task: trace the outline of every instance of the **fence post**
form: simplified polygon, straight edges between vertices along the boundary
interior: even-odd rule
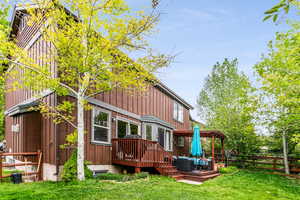
[[[277,158],[273,158],[273,170],[276,170]]]

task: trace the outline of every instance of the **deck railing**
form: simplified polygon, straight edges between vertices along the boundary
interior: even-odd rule
[[[114,161],[133,162],[142,164],[144,166],[148,166],[147,163],[150,165],[160,164],[160,165],[172,163],[172,155],[171,153],[164,150],[164,149],[158,142],[141,139],[112,139],[112,160]]]

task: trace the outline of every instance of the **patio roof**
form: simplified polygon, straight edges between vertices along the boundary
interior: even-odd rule
[[[200,136],[203,137],[213,137],[213,136],[217,138],[225,139],[226,137],[221,131],[215,130],[200,130]],[[179,136],[192,137],[193,135],[193,130],[187,129],[176,129],[178,130],[174,130],[173,133],[175,136]]]

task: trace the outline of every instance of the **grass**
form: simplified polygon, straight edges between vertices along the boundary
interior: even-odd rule
[[[83,200],[87,199],[89,200],[98,199],[115,200],[119,199],[134,200],[140,199],[147,200],[153,199],[172,200],[177,200],[181,199],[188,200],[247,200],[257,199],[262,200],[300,200],[300,187],[299,182],[276,175],[271,175],[260,172],[254,172],[244,170],[226,174],[212,180],[208,181],[201,185],[190,185],[183,183],[179,183],[170,178],[159,176],[152,176],[148,179],[141,179],[129,182],[119,183],[104,182],[97,180],[88,180],[83,182],[66,184],[61,182],[56,183],[54,182],[29,183],[16,185],[6,183],[0,184],[0,200],[16,199],[29,200],[54,199],[58,200],[63,199]]]

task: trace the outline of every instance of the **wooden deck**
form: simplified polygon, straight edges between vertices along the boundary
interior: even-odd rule
[[[136,168],[136,172],[140,171],[142,167],[152,167],[164,175],[173,175],[177,173],[177,169],[172,166],[173,156],[171,152],[167,152],[158,142],[141,139],[112,139],[112,163],[115,164],[127,166],[131,166]]]
[[[154,168],[162,175],[169,176],[174,178],[178,180],[184,179],[202,182],[220,175],[217,171],[199,171],[187,172],[179,171],[172,165],[173,157],[172,153],[165,151],[161,145],[157,142],[140,139],[112,139],[112,163],[120,165],[127,166],[135,167],[136,172],[140,172],[142,167],[150,167]]]

